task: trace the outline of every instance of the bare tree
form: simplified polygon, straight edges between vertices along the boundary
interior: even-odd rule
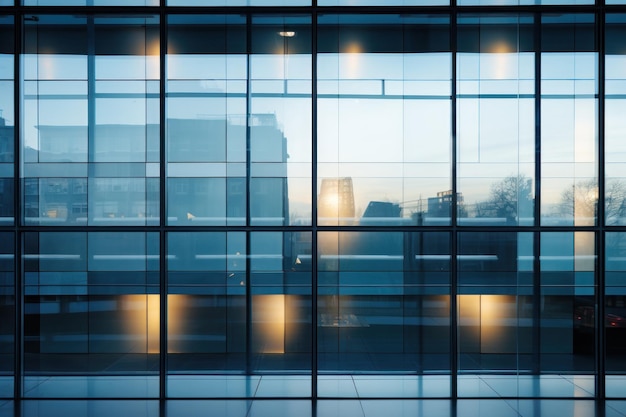
[[[477,203],[475,208],[477,217],[485,217],[504,218],[509,222],[517,222],[519,217],[528,216],[532,216],[532,205],[533,201],[532,192],[532,180],[523,174],[507,176],[500,181],[496,182],[491,185],[489,198],[485,201]]]
[[[606,224],[610,224],[612,225],[620,223],[620,219],[626,217],[626,184],[621,180],[615,179],[617,180],[612,180],[607,183],[605,189],[605,214]]]
[[[597,217],[598,199],[598,189],[597,180],[594,178],[579,181],[570,188],[563,191],[561,195],[560,203],[556,207],[556,215],[570,217],[595,219]],[[613,180],[606,183],[604,203],[606,224],[617,224],[620,220],[626,216],[626,183],[620,180]]]
[[[555,207],[555,217],[577,218],[579,222],[583,219],[595,219],[597,214],[598,192],[597,183],[596,179],[587,179],[579,181],[570,187],[565,189],[561,194],[560,202]]]

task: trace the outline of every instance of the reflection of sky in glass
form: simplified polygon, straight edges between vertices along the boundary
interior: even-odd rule
[[[355,193],[362,211],[373,200],[398,203],[431,197],[450,188],[451,124],[451,53],[371,53],[356,43],[342,47],[343,53],[320,53],[317,58],[317,143],[318,173],[321,178],[352,177],[355,181]],[[206,118],[272,114],[287,140],[287,172],[292,181],[310,176],[312,119],[310,54],[252,54],[249,62],[243,54],[175,55],[167,56],[168,92],[167,119]],[[534,180],[534,52],[511,52],[509,44],[492,42],[487,53],[458,52],[457,59],[457,129],[459,189],[468,205],[488,200],[492,185],[502,178],[518,175]],[[542,199],[544,216],[554,216],[555,206],[562,202],[564,190],[597,176],[597,54],[593,52],[543,52],[541,59],[542,118],[542,170],[546,193]],[[38,149],[38,126],[87,126],[87,59],[86,55],[22,55],[24,82],[23,142],[26,147]],[[96,124],[158,125],[158,56],[97,56],[95,60],[96,94]],[[606,109],[607,169],[610,178],[622,178],[618,166],[626,152],[618,138],[626,131],[621,114],[622,102],[610,94],[621,94],[625,69],[620,55],[606,56],[607,99]],[[12,56],[0,56],[0,84],[9,87],[13,69]],[[13,112],[9,94],[0,97],[0,108],[10,124]],[[291,186],[290,199],[309,202],[310,191]],[[246,109],[246,94],[251,100]]]

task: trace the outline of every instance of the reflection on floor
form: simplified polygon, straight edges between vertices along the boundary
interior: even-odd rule
[[[167,381],[167,397],[172,398],[202,399],[207,398],[239,399],[282,398],[309,398],[311,394],[311,377],[306,375],[169,375]],[[458,397],[463,398],[593,398],[595,394],[595,377],[590,375],[479,375],[458,375]],[[319,398],[404,399],[450,398],[450,375],[319,375],[317,389]],[[125,398],[132,399],[159,398],[159,381],[157,375],[149,376],[28,376],[24,378],[24,397],[33,399],[86,398]],[[608,376],[606,386],[607,398],[626,398],[626,376]],[[0,393],[0,397],[12,396],[12,384],[8,384]]]
[[[430,416],[443,417],[545,417],[549,416],[570,417],[626,417],[626,401],[608,401],[602,403],[591,400],[522,400],[470,399],[453,401],[449,400],[353,400],[349,399],[312,401],[308,400],[273,400],[170,400],[160,403],[156,400],[24,400],[19,403],[11,401],[0,401],[0,417],[203,417],[380,417],[426,417]]]

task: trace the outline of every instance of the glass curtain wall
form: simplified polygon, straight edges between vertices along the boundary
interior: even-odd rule
[[[590,398],[606,394],[608,398],[625,397],[624,332],[626,317],[624,218],[626,71],[626,15],[616,7],[578,5],[561,14],[537,5],[503,12],[488,0],[461,1],[484,9],[449,8],[438,0],[426,11],[361,7],[393,5],[379,0],[319,0],[317,10],[306,0],[290,3],[289,13],[259,6],[284,6],[284,0],[220,1],[218,14],[195,1],[23,0],[31,14],[0,1],[0,185],[0,397],[51,398],[62,397],[171,398],[319,398],[529,397]],[[47,7],[72,5],[77,12]]]

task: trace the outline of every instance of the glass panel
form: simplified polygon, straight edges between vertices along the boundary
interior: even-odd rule
[[[521,15],[478,16],[468,15],[459,17],[457,68],[457,87],[458,217],[459,224],[512,225],[532,225],[534,221],[534,175],[535,129],[534,86],[533,17]]]
[[[605,297],[604,304],[605,308],[604,323],[606,351],[606,396],[612,398],[626,396],[626,368],[624,361],[626,334],[626,279],[626,234],[619,232],[611,232],[606,234],[605,241],[606,246],[605,271]]]
[[[528,384],[532,378],[538,378],[538,354],[536,346],[538,324],[535,319],[535,312],[539,305],[539,299],[533,288],[533,235],[529,233],[503,232],[468,232],[459,234],[458,241],[458,344],[459,366],[458,389],[459,396],[470,397],[517,396],[528,397],[547,395],[531,389],[537,384]]]
[[[323,232],[318,235],[318,362],[320,373],[318,381],[319,396],[342,397],[444,397],[450,395],[450,316],[450,235],[444,232]]]
[[[14,148],[15,126],[14,99],[14,59],[13,50],[14,46],[13,17],[0,16],[0,226],[14,224],[14,200],[15,196],[14,183]]]
[[[624,139],[626,132],[626,121],[623,116],[624,109],[626,105],[626,50],[623,40],[626,35],[626,15],[622,14],[606,15],[606,39],[605,74],[605,154],[605,225],[626,225],[626,171],[623,166],[626,161],[626,146]]]
[[[540,346],[541,354],[540,361],[541,371],[546,374],[561,375],[575,385],[563,394],[571,397],[593,396],[595,391],[594,379],[595,363],[595,297],[596,274],[595,235],[591,232],[543,232],[541,236],[541,279]]]
[[[242,232],[173,232],[168,234],[168,353],[168,392],[171,397],[304,397],[311,395],[311,233],[253,232],[247,235]]]
[[[246,114],[247,72],[245,18],[241,16],[212,15],[170,16],[168,20],[167,83],[167,197],[168,225],[246,225]]]
[[[0,232],[0,317],[3,317],[0,321],[0,398],[8,398],[13,396],[14,392],[15,336],[15,263],[14,233]]]
[[[594,15],[576,15],[542,16],[541,91],[541,134],[542,174],[541,225],[570,225],[583,226],[596,224],[597,186],[597,156],[598,150],[597,125],[597,54],[595,50]]]
[[[324,225],[426,225],[450,223],[451,195],[450,191],[451,61],[447,16],[346,15],[338,16],[319,16],[318,43],[318,223]]]
[[[123,232],[29,232],[24,235],[24,299],[25,305],[24,328],[24,397],[154,397],[158,395],[159,343],[159,239],[157,233]]]
[[[159,33],[157,17],[124,17],[36,16],[25,21],[23,71],[22,181],[24,192],[23,216],[25,224],[62,225],[66,224],[129,225],[159,224],[159,189],[157,180],[159,156]]]
[[[287,17],[265,16],[252,18],[252,37],[250,63],[249,106],[250,190],[250,225],[302,225],[311,224],[311,151],[312,147],[311,58],[311,19],[307,16],[291,16]]]

